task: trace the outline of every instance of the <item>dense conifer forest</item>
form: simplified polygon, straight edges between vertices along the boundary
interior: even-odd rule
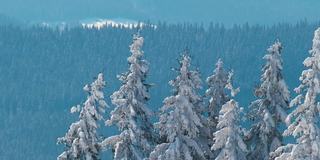
[[[210,97],[204,95],[208,87],[206,81],[207,77],[211,76],[219,58],[223,61],[225,70],[233,70],[233,84],[241,89],[237,96],[233,97],[225,108],[230,107],[237,111],[243,106],[243,112],[248,112],[250,103],[258,98],[255,89],[259,88],[262,68],[265,63],[264,56],[271,45],[279,40],[282,46],[283,69],[282,73],[292,97],[296,96],[293,89],[299,86],[299,77],[304,68],[303,61],[309,54],[312,44],[314,33],[319,24],[302,21],[294,25],[284,23],[271,26],[250,25],[248,24],[225,27],[220,24],[211,24],[207,26],[187,23],[175,24],[158,23],[156,28],[152,26],[145,26],[141,29],[136,29],[107,27],[99,29],[78,27],[55,28],[42,26],[22,27],[11,25],[0,25],[0,71],[1,75],[0,104],[1,108],[0,115],[0,137],[8,137],[0,140],[0,159],[10,159],[14,160],[27,159],[37,160],[54,159],[65,150],[62,145],[56,145],[56,139],[64,135],[69,128],[69,125],[78,119],[78,114],[70,114],[70,107],[84,102],[86,95],[82,90],[83,86],[96,80],[102,72],[106,83],[103,91],[106,102],[109,106],[103,116],[107,119],[111,118],[109,114],[118,102],[111,102],[109,97],[124,84],[117,77],[128,70],[128,64],[127,59],[131,54],[128,46],[132,43],[133,34],[138,32],[145,39],[142,49],[149,68],[146,81],[149,85],[150,96],[147,103],[149,108],[156,113],[163,105],[163,100],[171,95],[176,96],[173,91],[174,84],[169,85],[168,82],[176,78],[182,54],[187,50],[191,60],[191,69],[199,72],[199,77],[202,81],[201,86],[192,89],[199,89],[199,95],[207,105]],[[103,122],[97,122],[101,126],[98,136],[102,139],[119,133],[116,126],[105,127]],[[242,126],[249,129],[252,122],[241,120]],[[103,152],[102,157],[111,159],[111,151]],[[153,117],[150,121],[157,122],[158,117]],[[209,157],[213,155],[196,155],[200,157]],[[24,154],[15,154],[20,151]]]

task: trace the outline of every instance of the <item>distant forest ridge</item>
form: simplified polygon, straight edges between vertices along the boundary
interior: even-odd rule
[[[183,25],[204,27],[206,29],[218,26],[229,29],[234,27],[245,26],[255,26],[266,27],[270,28],[281,25],[288,25],[292,26],[297,25],[302,23],[315,24],[319,24],[319,21],[309,21],[306,19],[301,19],[301,20],[294,23],[281,22],[270,24],[263,25],[259,24],[251,23],[237,23],[230,25],[224,25],[224,23],[211,21],[205,22],[187,22],[189,21],[181,22],[175,22],[177,23],[172,22],[148,20],[135,20],[123,18],[88,18],[81,20],[75,21],[50,21],[46,20],[40,21],[25,21],[3,14],[0,13],[0,25],[12,25],[19,26],[23,28],[27,28],[37,26],[42,27],[44,26],[52,28],[66,27],[67,28],[82,27],[84,23],[92,24],[95,23],[99,23],[107,21],[112,21],[115,23],[130,24],[141,23],[150,25],[154,25],[156,26],[165,24],[168,25],[179,25],[179,26]]]

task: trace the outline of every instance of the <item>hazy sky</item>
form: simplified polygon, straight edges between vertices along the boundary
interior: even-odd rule
[[[248,22],[252,24],[256,23],[265,24],[270,24],[280,22],[294,22],[305,18],[311,21],[316,21],[320,20],[320,0],[0,0],[0,14],[4,14],[20,20],[29,21],[76,21],[84,19],[97,18],[122,18],[136,20],[153,20],[151,21],[166,20],[171,22],[182,21],[210,22],[208,21],[221,22],[226,24],[241,23]]]

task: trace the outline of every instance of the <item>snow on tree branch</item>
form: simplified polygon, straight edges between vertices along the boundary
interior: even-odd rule
[[[78,105],[77,107],[72,107],[71,111],[74,112],[81,109],[79,120],[71,125],[70,128],[64,137],[58,138],[58,143],[65,144],[66,150],[56,159],[61,160],[70,160],[68,159],[77,160],[83,159],[90,160],[95,160],[99,159],[99,154],[100,150],[99,139],[97,135],[97,130],[98,126],[97,122],[103,119],[103,114],[107,105],[104,99],[103,89],[105,86],[105,82],[103,78],[103,74],[101,72],[95,81],[91,84],[84,87],[84,91],[88,92],[88,96],[82,108]]]
[[[280,147],[274,152],[269,155],[274,156],[276,160],[299,160],[306,159],[315,160],[320,159],[320,132],[318,124],[319,122],[319,107],[318,96],[320,92],[320,84],[319,80],[320,76],[320,66],[319,68],[320,60],[320,27],[315,32],[314,36],[312,49],[310,51],[310,57],[307,57],[303,63],[308,68],[302,72],[300,79],[301,83],[299,87],[295,90],[299,95],[293,100],[292,104],[297,105],[297,106],[293,112],[289,114],[287,121],[290,123],[287,129],[284,133],[285,136],[291,135],[296,138],[296,144],[289,144],[285,146]]]
[[[125,159],[138,160],[148,157],[155,143],[153,131],[153,126],[150,121],[150,117],[153,113],[147,106],[147,102],[150,97],[148,90],[150,85],[145,83],[146,77],[149,69],[147,61],[143,59],[143,51],[141,50],[144,39],[138,35],[134,35],[133,42],[130,47],[131,56],[127,59],[129,63],[129,71],[119,76],[118,77],[122,84],[118,91],[115,91],[111,96],[112,103],[116,106],[111,113],[111,118],[105,123],[108,125],[115,125],[119,127],[120,135],[107,138],[101,144],[104,149],[111,148],[114,150],[114,159],[119,160]]]
[[[247,159],[253,160],[255,159],[268,160],[269,153],[273,151],[277,148],[282,145],[282,137],[280,131],[278,130],[280,124],[285,122],[287,116],[286,111],[289,106],[289,102],[290,94],[288,90],[287,86],[283,78],[282,71],[283,69],[282,64],[282,60],[281,55],[282,47],[281,42],[277,41],[267,49],[267,54],[262,58],[266,60],[266,63],[262,70],[261,83],[255,90],[255,95],[258,99],[251,103],[250,108],[251,111],[248,114],[254,123],[249,133],[247,141],[253,147]]]
[[[211,148],[212,150],[216,151],[217,155],[215,159],[218,160],[245,160],[246,158],[247,150],[246,145],[243,141],[242,136],[243,136],[243,132],[239,125],[240,125],[240,114],[242,110],[238,105],[238,103],[232,99],[223,104],[219,113],[218,122],[216,127],[216,131],[213,134],[213,144]],[[235,92],[232,86],[232,79],[233,73],[229,74],[226,86],[231,92]]]
[[[209,128],[212,130],[211,133],[212,134],[216,127],[218,119],[220,108],[221,110],[222,105],[229,101],[229,97],[227,93],[226,92],[226,88],[231,88],[230,79],[230,73],[228,74],[223,68],[223,63],[221,59],[219,59],[216,64],[216,67],[214,71],[213,70],[213,75],[209,76],[206,80],[207,83],[209,87],[206,91],[205,95],[209,98],[208,111],[208,118]]]
[[[196,92],[201,86],[201,80],[197,71],[189,71],[190,63],[190,57],[186,55],[183,55],[180,64],[179,75],[173,80],[168,83],[174,88],[174,95],[169,97],[164,100],[164,104],[161,110],[159,122],[155,125],[159,132],[161,138],[165,141],[158,145],[150,155],[150,160],[162,160],[166,159],[171,160],[181,160],[185,159],[189,160],[196,159],[205,159],[205,154],[207,153],[200,141],[200,131],[204,125],[202,115],[198,112],[198,108],[201,107],[201,98]]]

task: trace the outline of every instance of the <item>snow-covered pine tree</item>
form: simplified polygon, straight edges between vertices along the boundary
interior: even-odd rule
[[[104,100],[103,88],[105,87],[105,82],[103,78],[103,74],[101,72],[93,83],[89,85],[85,85],[84,89],[88,94],[87,100],[84,103],[82,107],[79,105],[70,109],[72,113],[80,111],[79,121],[71,124],[70,128],[64,137],[58,138],[58,143],[65,144],[66,150],[62,154],[58,156],[57,160],[99,160],[100,147],[99,142],[99,138],[97,135],[97,128],[100,126],[96,123],[103,118],[102,114],[104,113],[107,106],[106,102]]]
[[[320,139],[319,120],[320,104],[318,101],[320,90],[320,27],[315,32],[312,49],[310,51],[311,56],[306,58],[303,63],[308,69],[303,71],[300,77],[301,84],[295,90],[299,95],[291,101],[290,106],[297,106],[293,112],[288,115],[287,119],[288,127],[283,134],[286,136],[293,135],[296,139],[297,144],[289,144],[285,146],[280,147],[274,152],[270,154],[272,158],[274,158],[277,160],[320,160]]]
[[[243,134],[241,128],[239,127],[240,119],[240,113],[242,109],[238,107],[238,103],[234,100],[232,99],[227,102],[227,103],[223,105],[220,111],[219,120],[217,126],[217,131],[213,134],[214,136],[214,143],[212,146],[212,150],[218,150],[219,152],[215,160],[246,160],[247,149],[246,145],[243,140],[242,137]]]
[[[281,132],[279,129],[280,124],[285,122],[286,115],[286,111],[284,111],[288,109],[290,95],[285,82],[282,75],[282,64],[281,51],[282,47],[280,42],[278,41],[268,48],[268,53],[263,57],[266,61],[266,65],[263,67],[262,71],[261,82],[260,86],[255,89],[255,96],[260,99],[254,101],[250,106],[250,110],[249,117],[254,123],[249,133],[248,137],[248,142],[251,148],[248,158],[250,160],[269,160],[269,153],[275,150],[282,145],[282,137]]]
[[[201,87],[201,80],[197,71],[189,71],[190,63],[190,57],[186,55],[183,55],[180,61],[180,69],[178,70],[179,74],[175,79],[170,81],[169,83],[174,89],[174,95],[169,97],[165,98],[163,107],[161,109],[159,122],[155,124],[156,128],[159,129],[159,133],[164,142],[158,145],[150,155],[150,160],[180,160],[205,159],[206,152],[203,148],[202,144],[198,141],[200,137],[200,132],[203,126],[202,120],[203,118],[199,112],[202,102],[201,98],[196,91]]]
[[[107,138],[101,143],[104,148],[112,148],[114,153],[114,160],[141,160],[148,157],[154,146],[153,126],[149,119],[152,113],[147,106],[147,102],[150,97],[148,91],[149,85],[145,83],[146,77],[148,73],[148,62],[142,59],[143,55],[143,51],[141,49],[144,41],[143,37],[134,34],[133,42],[130,46],[130,51],[132,54],[128,59],[130,67],[128,72],[117,77],[122,81],[123,84],[118,91],[114,92],[111,96],[112,103],[116,106],[111,113],[111,118],[105,123],[108,125],[116,125],[121,133],[118,135]]]
[[[221,59],[220,58],[216,64],[216,67],[213,73],[213,75],[209,76],[206,80],[207,83],[209,88],[206,91],[206,97],[210,98],[207,110],[208,114],[208,127],[212,130],[211,132],[212,134],[215,130],[218,122],[219,112],[221,108],[226,102],[230,100],[227,93],[226,92],[226,88],[228,84],[228,72],[225,71],[223,67],[223,63]]]

